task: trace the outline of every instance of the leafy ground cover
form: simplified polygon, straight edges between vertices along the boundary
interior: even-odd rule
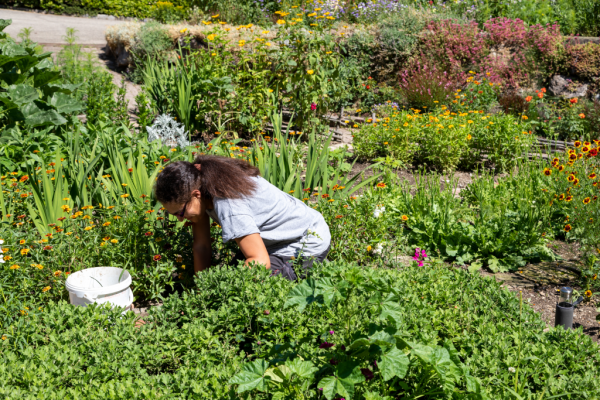
[[[170,297],[161,307],[152,309],[147,324],[135,329],[131,315],[120,319],[119,314],[93,307],[81,309],[51,302],[20,329],[20,334],[4,339],[1,354],[4,379],[0,388],[6,398],[20,398],[33,395],[37,398],[76,397],[96,398],[115,397],[142,398],[186,397],[321,398],[392,398],[399,395],[424,398],[536,398],[548,396],[592,398],[598,389],[595,368],[599,351],[582,332],[546,331],[538,315],[509,292],[501,290],[491,280],[440,265],[414,266],[403,269],[367,269],[344,263],[324,264],[311,278],[298,284],[267,276],[268,272],[258,268],[215,268],[197,277],[195,290]]]

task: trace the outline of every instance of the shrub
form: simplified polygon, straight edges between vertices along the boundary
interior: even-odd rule
[[[444,70],[439,69],[436,65],[416,60],[412,65],[400,74],[399,91],[403,98],[409,106],[419,108],[432,108],[438,103],[444,103],[449,101],[453,92],[459,87],[456,81]]]
[[[476,22],[460,23],[451,20],[431,21],[427,26],[420,43],[419,48],[425,58],[433,63],[439,70],[443,71],[456,80],[463,82],[466,78],[466,72],[470,70],[478,71],[480,65],[488,53],[485,38]]]
[[[75,88],[71,85],[60,84],[60,72],[54,70],[53,63],[48,52],[40,54],[32,43],[24,43],[18,44],[3,31],[13,21],[0,19],[0,55],[2,59],[0,66],[0,100],[3,109],[0,115],[0,129],[13,129],[19,124],[29,129],[37,127],[54,127],[67,124],[67,118],[82,108],[81,104],[71,95]]]
[[[591,84],[590,90],[592,93],[597,92],[600,88],[598,83],[593,81],[600,76],[600,44],[590,43],[578,44],[567,46],[566,52],[568,61],[566,67],[568,72],[582,79],[589,81]]]
[[[172,3],[168,1],[159,1],[151,7],[151,14],[154,19],[159,22],[165,24],[171,24],[176,23],[186,18],[187,14],[187,10],[182,6],[176,6]]]
[[[131,46],[130,51],[133,61],[127,73],[132,81],[139,82],[143,81],[143,69],[148,59],[154,60],[158,60],[162,58],[168,57],[168,53],[175,48],[174,42],[170,37],[165,27],[158,23],[154,22],[150,22],[142,25]]]
[[[517,92],[512,90],[510,90],[498,96],[498,101],[504,113],[513,115],[520,116],[526,113],[529,109],[530,103],[526,101],[524,97]]]
[[[527,152],[535,139],[531,134],[531,126],[520,118],[500,113],[483,115],[483,110],[475,111],[471,110],[455,113],[443,106],[426,115],[417,110],[412,112],[394,111],[391,116],[373,121],[369,119],[354,136],[355,155],[364,158],[379,156],[388,156],[398,160],[404,164],[408,164],[414,159],[439,170],[452,171],[460,164],[471,167],[475,164],[483,161],[484,157],[499,170],[507,170],[516,165],[518,159]]]

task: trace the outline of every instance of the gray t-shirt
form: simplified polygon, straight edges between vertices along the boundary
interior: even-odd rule
[[[260,176],[253,178],[257,184],[255,191],[252,196],[239,199],[213,198],[214,210],[207,210],[207,214],[222,227],[223,243],[231,240],[255,233],[259,233],[264,242],[269,254],[287,257],[298,256],[301,251],[305,256],[322,254],[329,246],[331,238],[329,228],[322,215],[298,199],[282,191]]]

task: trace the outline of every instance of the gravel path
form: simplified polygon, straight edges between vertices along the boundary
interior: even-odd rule
[[[12,19],[12,24],[4,30],[16,39],[19,32],[24,28],[32,28],[31,40],[40,44],[45,45],[51,44],[55,45],[66,44],[63,38],[67,28],[76,28],[79,39],[78,43],[85,46],[104,47],[106,43],[104,33],[107,26],[126,23],[126,21],[112,20],[105,20],[93,18],[88,18],[74,17],[4,9],[0,9],[0,19]]]

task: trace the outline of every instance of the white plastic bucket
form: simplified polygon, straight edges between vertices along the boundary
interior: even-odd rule
[[[65,285],[67,290],[69,291],[70,303],[77,306],[86,306],[92,303],[102,304],[105,303],[111,303],[113,307],[118,306],[133,310],[133,294],[130,287],[132,281],[131,276],[128,272],[116,267],[96,267],[82,270],[71,274],[67,279]]]

